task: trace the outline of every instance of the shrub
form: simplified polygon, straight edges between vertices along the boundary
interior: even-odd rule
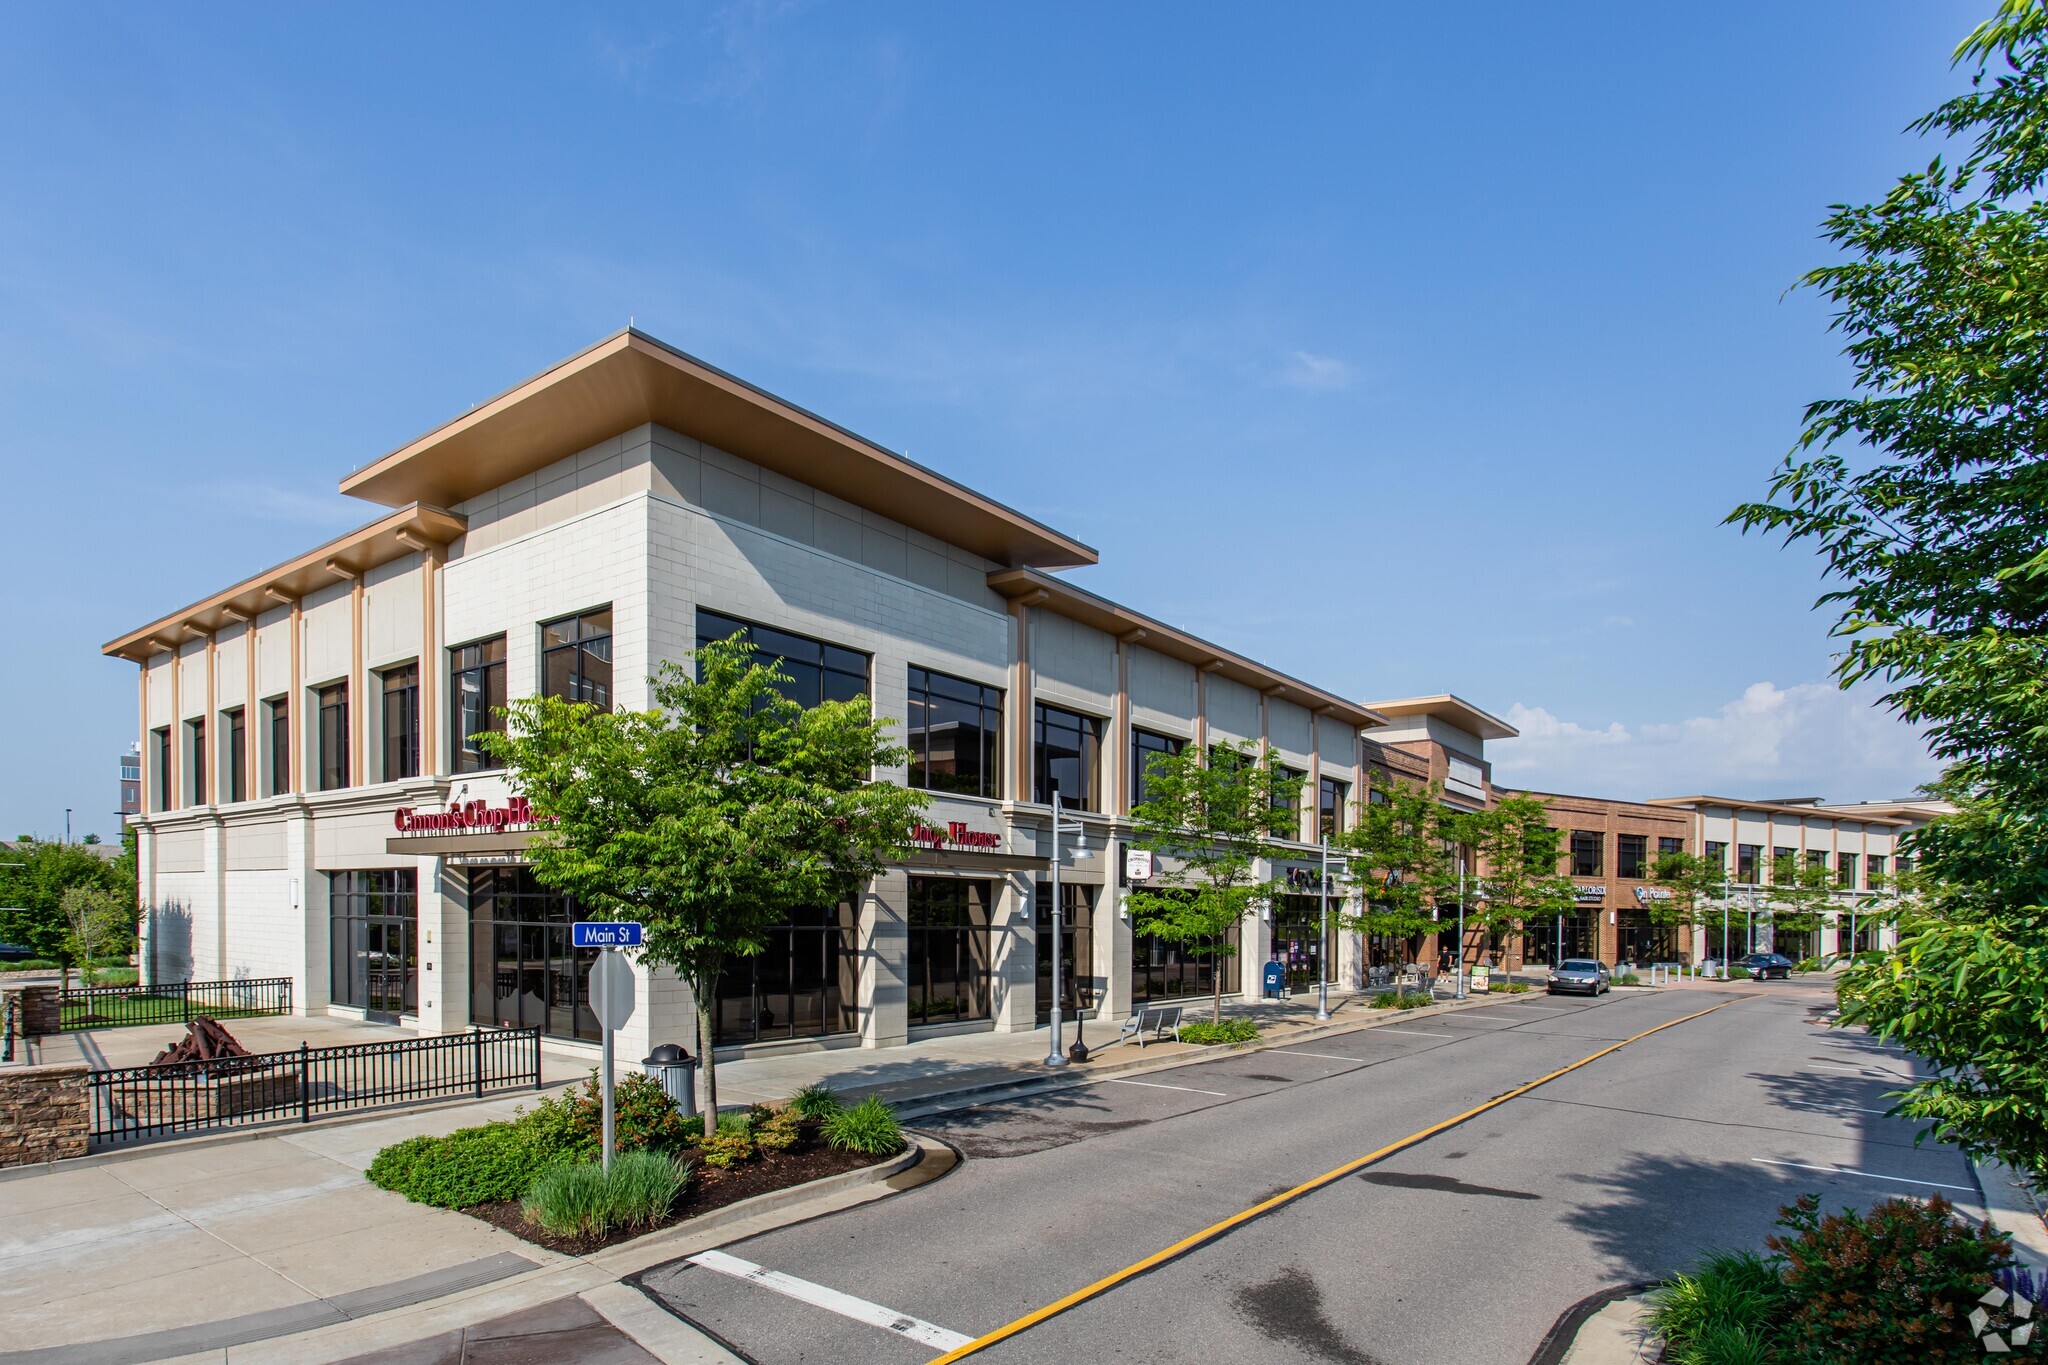
[[[835,1094],[822,1083],[814,1083],[804,1087],[793,1094],[788,1102],[788,1108],[794,1111],[804,1119],[812,1121],[822,1121],[841,1111],[845,1107]]]
[[[442,1137],[415,1137],[381,1150],[365,1173],[373,1183],[420,1203],[449,1209],[520,1198],[542,1170],[567,1160],[572,1154],[549,1144],[544,1133],[524,1118],[463,1129]]]
[[[1380,1009],[1409,1010],[1427,1007],[1434,1002],[1432,997],[1426,994],[1408,994],[1390,991],[1377,994],[1368,1002],[1369,1008]]]
[[[828,1142],[835,1148],[879,1156],[892,1154],[902,1149],[905,1142],[899,1122],[892,1108],[877,1097],[870,1096],[851,1108],[845,1108],[823,1121],[823,1132]]]
[[[1692,1275],[1680,1275],[1650,1295],[1650,1325],[1667,1341],[1669,1365],[1720,1365],[1724,1362],[1768,1360],[1768,1340],[1788,1308],[1788,1295],[1777,1263],[1751,1252],[1721,1252],[1711,1254]]]
[[[750,1130],[740,1121],[722,1122],[714,1132],[699,1139],[704,1162],[718,1169],[728,1169],[757,1155],[756,1142]]]
[[[1513,994],[1526,993],[1532,989],[1528,983],[1520,982],[1509,982],[1494,988],[1505,993]]]
[[[644,1072],[629,1072],[615,1079],[614,1094],[615,1151],[620,1152],[647,1150],[672,1154],[688,1148],[701,1131],[701,1120],[685,1118],[654,1077]],[[523,1121],[546,1133],[564,1152],[586,1161],[600,1157],[602,1141],[602,1085],[594,1067],[590,1077],[582,1086],[545,1099]]]
[[[1795,972],[1803,974],[1818,973],[1825,970],[1825,964],[1818,958],[1809,957],[1803,959],[1796,963],[1793,969]]]
[[[530,1222],[557,1236],[602,1236],[614,1229],[648,1227],[665,1217],[688,1182],[688,1167],[674,1158],[648,1151],[616,1154],[608,1173],[599,1162],[583,1162],[551,1166],[536,1179],[522,1202],[522,1212]]]
[[[1198,1045],[1227,1044],[1238,1046],[1259,1040],[1260,1034],[1256,1023],[1248,1018],[1231,1018],[1220,1022],[1200,1021],[1182,1024],[1178,1033],[1181,1041]]]
[[[58,968],[60,964],[54,960],[35,958],[21,960],[11,965],[10,970],[21,971],[54,970]]]
[[[1821,1216],[1818,1197],[1808,1194],[1783,1211],[1778,1223],[1794,1235],[1770,1237],[1767,1244],[1784,1259],[1783,1280],[1795,1303],[1783,1330],[1789,1352],[1795,1359],[1854,1361],[1870,1365],[1978,1361],[1986,1354],[1967,1318],[1998,1269],[2010,1263],[2010,1241],[2002,1235],[1973,1228],[1952,1216],[1952,1206],[1938,1194],[1928,1201],[1889,1199],[1863,1212],[1852,1210]]]
[[[757,1147],[763,1151],[784,1152],[796,1147],[802,1138],[802,1118],[793,1108],[785,1108],[753,1123],[750,1131]]]

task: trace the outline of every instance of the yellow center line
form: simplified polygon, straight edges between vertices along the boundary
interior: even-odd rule
[[[1653,1034],[1727,1007],[1754,994],[1727,1001],[1640,1032],[1463,1112],[1357,1158],[1205,1228],[1165,1248],[936,1358],[930,1365],[950,1365],[1023,1332],[1292,1201],[1461,1124]]]

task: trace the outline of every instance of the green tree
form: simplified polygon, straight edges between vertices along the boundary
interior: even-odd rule
[[[1498,951],[1503,938],[1530,923],[1551,921],[1576,911],[1575,887],[1570,877],[1561,873],[1561,833],[1550,825],[1547,804],[1534,796],[1504,798],[1486,811],[1475,813],[1466,823],[1466,832],[1482,868],[1483,899],[1478,902],[1478,921],[1494,951]]]
[[[1720,957],[1726,942],[1728,956],[1737,956],[1736,949],[1745,942],[1744,928],[1729,896],[1729,873],[1725,860],[1679,850],[1660,853],[1651,865],[1651,884],[1668,894],[1652,900],[1653,923],[1693,924],[1703,941],[1695,945],[1695,958]],[[1669,918],[1656,919],[1659,912]]]
[[[71,962],[67,941],[68,927],[62,906],[64,892],[74,887],[104,888],[124,896],[131,906],[135,901],[135,875],[132,855],[111,863],[79,844],[23,840],[0,852],[0,940],[32,947],[37,957]]]
[[[95,962],[118,950],[125,952],[134,941],[137,905],[133,896],[108,886],[83,884],[66,887],[59,904],[66,923],[65,947],[69,961],[79,968],[84,985],[91,986],[96,980]]]
[[[1411,941],[1438,928],[1431,914],[1446,858],[1439,824],[1443,810],[1440,789],[1391,782],[1377,770],[1371,774],[1366,801],[1359,805],[1355,822],[1337,840],[1347,854],[1352,875],[1365,894],[1361,913],[1343,916],[1344,929]]]
[[[1134,843],[1160,856],[1159,884],[1132,891],[1130,902],[1134,931],[1217,956],[1211,1020],[1221,1021],[1222,959],[1233,954],[1227,932],[1284,889],[1276,881],[1258,876],[1258,863],[1271,857],[1276,841],[1293,833],[1303,780],[1283,771],[1252,743],[1213,744],[1207,753],[1190,744],[1177,754],[1154,755],[1146,769],[1143,800],[1131,810]]]
[[[1804,860],[1795,855],[1784,855],[1773,862],[1769,887],[1761,892],[1763,904],[1768,908],[1774,931],[1810,932],[1821,927],[1834,907],[1835,876],[1823,862]],[[1846,929],[1846,911],[1840,916]]]
[[[574,895],[596,916],[640,920],[646,927],[642,960],[674,970],[692,989],[697,1006],[706,1126],[717,1126],[713,1012],[720,978],[731,960],[762,952],[771,930],[800,909],[854,898],[887,861],[901,855],[912,822],[927,804],[923,794],[873,777],[874,771],[906,761],[864,698],[803,708],[780,694],[788,674],[755,660],[751,644],[734,639],[697,650],[697,677],[669,663],[651,680],[655,710],[606,712],[555,698],[531,697],[505,708],[507,732],[483,739],[547,825],[529,854],[539,880]]]
[[[1736,508],[1732,522],[1814,546],[1829,568],[1843,685],[1878,679],[1900,715],[1923,726],[1945,772],[1930,790],[1959,808],[1906,841],[1924,879],[1919,903],[1905,911],[1897,953],[1853,965],[1839,984],[1843,1022],[1865,1025],[1935,1061],[1940,1074],[1901,1093],[1900,1113],[1930,1121],[1937,1134],[2037,1171],[2048,1165],[2048,461],[2042,449],[2048,398],[2048,204],[2048,11],[2039,0],[2008,0],[1957,49],[1956,61],[1974,65],[1973,86],[1914,125],[1967,148],[1953,165],[1938,157],[1873,203],[1835,206],[1824,227],[1841,256],[1803,281],[1830,302],[1854,372],[1853,392],[1810,405],[1801,441],[1776,475],[1769,500]]]

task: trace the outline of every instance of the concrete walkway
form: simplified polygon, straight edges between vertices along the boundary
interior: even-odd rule
[[[0,1317],[8,1324],[0,1365],[139,1358],[112,1345],[122,1337],[182,1331],[220,1360],[223,1330],[251,1342],[275,1340],[559,1267],[590,1266],[542,1249],[461,1214],[420,1206],[369,1185],[362,1173],[378,1150],[405,1137],[507,1118],[535,1098],[523,1091],[484,1101],[200,1137],[0,1174]],[[955,1035],[882,1051],[814,1049],[749,1057],[719,1067],[724,1104],[776,1099],[819,1080],[846,1095],[883,1094],[900,1107],[943,1106],[942,1097],[1073,1082],[1115,1072],[1169,1066],[1204,1051],[1186,1044],[1115,1045],[1115,1025],[1090,1021],[1084,1033],[1099,1050],[1089,1062],[1054,1072],[1044,1066],[1048,1032]],[[1313,996],[1259,1005],[1231,1004],[1228,1014],[1255,1014],[1270,1041],[1390,1021],[1391,1013],[1366,1009],[1364,996],[1332,996],[1333,1020],[1317,1024]],[[365,1027],[325,1019],[237,1020],[236,1032],[251,1046],[288,1046],[341,1027],[360,1040]],[[160,1043],[136,1028],[70,1036],[80,1045],[153,1055]],[[535,1335],[597,1328],[577,1308],[535,1317]],[[322,1346],[296,1358],[330,1360],[364,1347]],[[568,1292],[581,1293],[626,1271],[589,1278],[579,1271]],[[550,1064],[564,1081],[583,1074],[574,1060]],[[444,1339],[416,1358],[445,1358]],[[1204,1001],[1192,1001],[1189,1015],[1205,1018]],[[520,1334],[508,1323],[493,1340]],[[663,1349],[659,1358],[694,1358]]]

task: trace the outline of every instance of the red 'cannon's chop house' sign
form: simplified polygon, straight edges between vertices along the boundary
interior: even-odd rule
[[[498,807],[481,800],[449,804],[445,810],[419,811],[409,807],[398,808],[394,817],[396,828],[402,833],[457,833],[498,831],[545,822],[545,818],[534,813],[528,798],[515,795]]]
[[[963,822],[950,822],[943,828],[920,823],[913,827],[910,837],[912,842],[937,850],[950,846],[969,849],[996,850],[1000,845],[1000,836],[994,832],[970,830]]]

